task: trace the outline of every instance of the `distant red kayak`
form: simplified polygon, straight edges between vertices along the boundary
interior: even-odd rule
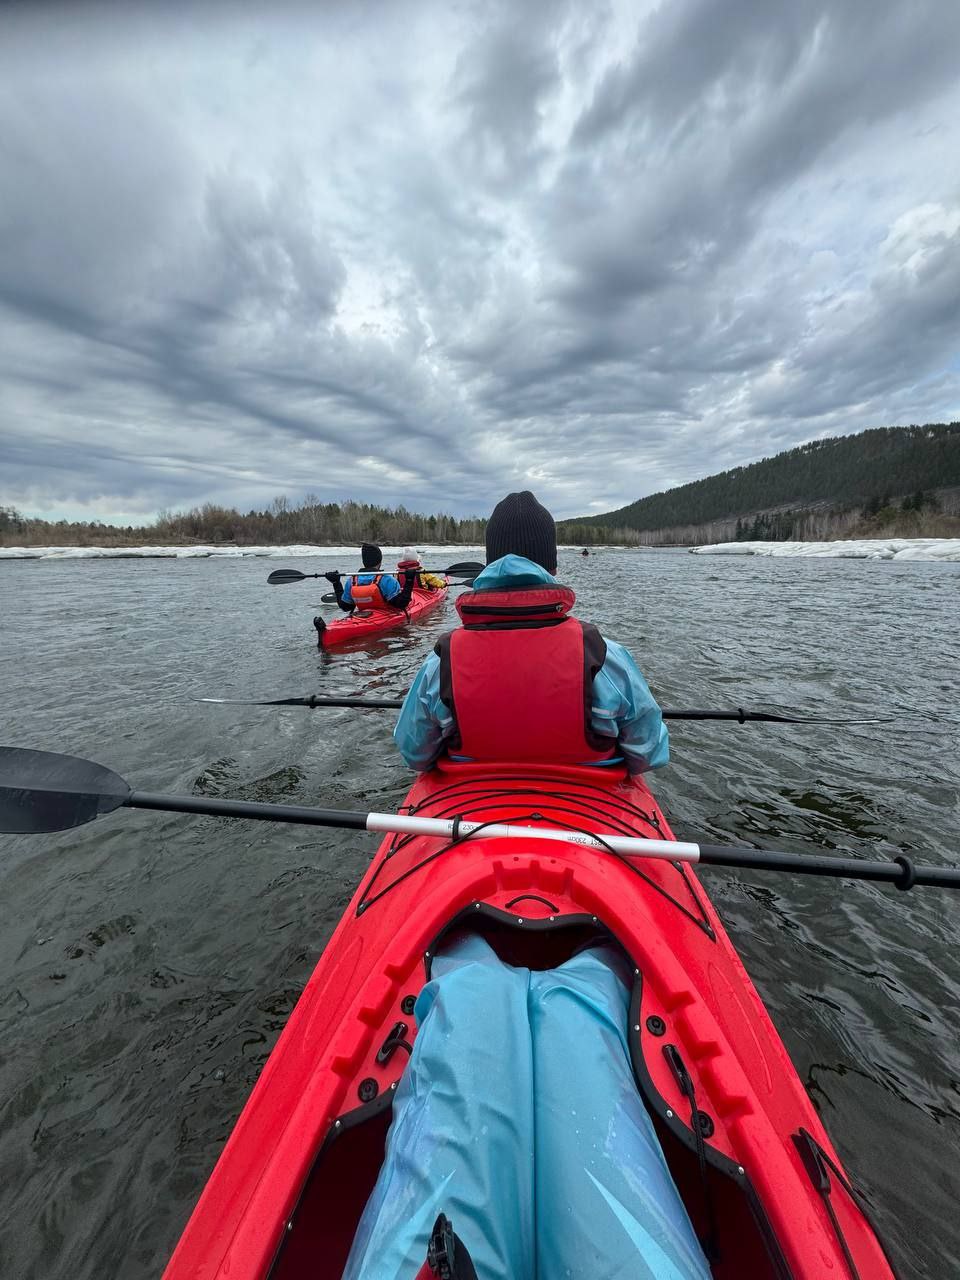
[[[359,1219],[380,1170],[393,1097],[419,1030],[412,1010],[439,946],[458,931],[478,932],[508,964],[552,969],[594,942],[618,943],[635,972],[628,1035],[636,1086],[653,1121],[671,1173],[701,1240],[712,1238],[712,1275],[721,1280],[892,1280],[893,1272],[866,1214],[865,1201],[848,1175],[772,1023],[693,867],[529,837],[452,840],[405,834],[384,839],[261,1074],[165,1272],[165,1280],[331,1280],[341,1276]],[[455,817],[671,840],[673,835],[652,794],[641,787],[624,796],[615,770],[521,765],[443,764],[416,780],[400,812],[422,818]]]
[[[345,615],[328,623],[319,616],[314,619],[314,625],[318,632],[318,648],[329,648],[402,627],[410,621],[439,607],[446,599],[447,587],[437,589],[415,588],[410,603],[405,610],[389,609],[377,609],[364,614]]]

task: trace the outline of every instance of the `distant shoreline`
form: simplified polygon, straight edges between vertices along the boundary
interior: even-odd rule
[[[614,543],[588,546],[589,553],[635,551],[646,553],[658,551],[704,555],[789,558],[832,558],[960,561],[960,538],[890,538],[872,539],[839,539],[828,542],[738,541],[686,546],[677,544],[629,546]],[[126,559],[284,559],[337,558],[352,565],[358,558],[357,545],[330,544],[244,545],[243,544],[180,544],[113,546],[51,546],[43,545],[0,547],[0,561]],[[417,544],[420,556],[457,556],[471,550],[484,557],[483,544],[471,543]],[[401,544],[382,544],[385,567],[390,568],[392,558],[400,558]],[[584,543],[559,544],[559,551],[579,557]]]
[[[171,544],[112,546],[58,545],[0,546],[0,560],[45,559],[65,560],[70,559],[280,559],[320,557],[359,560],[359,544],[294,544],[262,545],[185,543]],[[418,543],[415,548],[420,556],[461,555],[466,551],[473,551],[484,557],[484,548],[480,542],[462,543]],[[392,557],[399,558],[406,544],[381,543],[385,566],[389,568]],[[560,544],[559,550],[573,554],[581,553],[582,544]],[[589,547],[591,554],[601,550],[624,550],[615,544]]]

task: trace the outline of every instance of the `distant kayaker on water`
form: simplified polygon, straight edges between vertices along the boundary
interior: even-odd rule
[[[409,605],[416,580],[416,573],[412,568],[403,573],[403,586],[395,575],[382,573],[382,550],[375,544],[364,542],[361,547],[362,571],[351,575],[343,583],[340,573],[336,569],[323,575],[331,584],[339,607],[346,613],[352,613],[355,609],[368,611],[378,609],[404,609]]]
[[[420,586],[428,590],[438,590],[447,585],[446,580],[438,575],[423,571],[421,561],[417,553],[410,548],[404,548],[397,565],[398,570],[404,572],[411,570],[415,572]]]
[[[406,696],[393,736],[404,759],[416,771],[428,770],[440,757],[601,765],[625,764],[630,778],[669,761],[669,737],[659,708],[630,654],[622,646],[601,636],[596,627],[569,616],[575,593],[556,581],[557,549],[554,519],[529,491],[510,494],[495,507],[486,529],[487,566],[475,581],[473,591],[462,594],[456,604],[463,626],[443,637],[422,666]]]

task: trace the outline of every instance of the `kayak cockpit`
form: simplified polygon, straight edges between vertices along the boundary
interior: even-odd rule
[[[518,894],[511,897],[511,912],[477,902],[451,919],[429,948],[423,964],[429,981],[434,960],[448,941],[469,933],[481,939],[509,966],[549,972],[593,948],[615,946],[632,974],[628,1027],[645,1020],[646,1053],[636,1035],[629,1040],[637,1091],[649,1114],[672,1177],[698,1237],[711,1257],[712,1276],[786,1277],[792,1275],[749,1177],[741,1166],[697,1138],[690,1123],[695,1113],[701,1140],[713,1137],[717,1123],[695,1094],[685,1113],[671,1108],[657,1090],[645,1053],[669,1062],[672,1075],[690,1079],[683,1052],[669,1033],[666,1017],[646,1012],[643,975],[597,915],[556,913],[556,904],[540,894]],[[291,1217],[270,1276],[272,1280],[302,1280],[306,1277],[341,1277],[365,1206],[373,1192],[385,1158],[396,1080],[381,1093],[373,1076],[359,1082],[357,1107],[339,1116],[328,1132]],[[407,1001],[378,1052],[388,1064],[395,1055],[406,1066],[413,1020]]]

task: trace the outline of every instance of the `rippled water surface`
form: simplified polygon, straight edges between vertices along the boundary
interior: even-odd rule
[[[0,1276],[21,1279],[157,1276],[273,1043],[376,845],[370,836],[124,810],[74,833],[0,841]],[[960,564],[699,558],[670,552],[606,551],[587,559],[565,552],[560,575],[579,591],[579,612],[633,650],[663,706],[783,706],[830,714],[898,713],[899,724],[850,728],[675,724],[671,766],[657,775],[657,792],[680,835],[763,844],[959,863]],[[0,563],[3,742],[88,756],[119,771],[137,788],[381,809],[399,803],[410,778],[392,749],[390,713],[202,707],[194,697],[402,691],[453,610],[350,654],[319,655],[310,623],[319,592],[315,582],[270,589],[265,575],[286,561],[88,561]],[[903,1278],[960,1276],[960,895],[704,869],[703,878],[852,1174],[864,1189]],[[296,567],[323,571],[334,562],[313,560]]]

